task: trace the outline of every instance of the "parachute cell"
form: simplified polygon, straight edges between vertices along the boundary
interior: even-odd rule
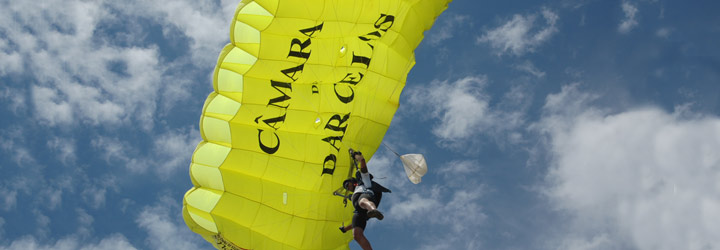
[[[369,159],[377,149],[398,106],[399,96],[414,61],[413,51],[422,39],[424,33],[451,0],[309,0],[297,1],[267,0],[242,0],[231,25],[230,42],[221,52],[213,76],[213,92],[207,98],[200,121],[200,129],[203,139],[193,154],[190,173],[193,186],[184,196],[183,218],[190,228],[220,249],[347,249],[352,235],[339,233],[337,226],[351,222],[352,207],[346,207],[333,193],[347,176],[350,169],[348,147],[361,151]]]

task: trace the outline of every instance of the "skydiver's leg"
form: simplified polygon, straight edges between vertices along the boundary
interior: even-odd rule
[[[355,227],[354,226],[353,231],[354,240],[361,246],[363,250],[372,250],[370,243],[364,235],[364,229],[363,229],[359,227]]]
[[[373,202],[366,198],[361,198],[359,201],[359,205],[364,209],[368,210],[368,211],[372,210],[376,210],[377,208],[376,206]]]
[[[381,212],[377,210],[375,203],[370,200],[366,198],[362,198],[359,200],[359,204],[362,208],[367,210],[368,212],[367,211],[368,216],[381,220],[385,217],[384,216]]]

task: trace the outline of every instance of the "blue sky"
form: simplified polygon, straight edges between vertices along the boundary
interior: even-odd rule
[[[396,157],[381,147],[369,166],[394,193],[386,196],[381,207],[387,219],[369,222],[367,235],[377,249],[720,249],[720,225],[720,117],[720,2],[705,0],[679,1],[653,0],[602,1],[584,0],[526,1],[485,1],[455,0],[436,22],[416,51],[417,63],[409,75],[400,106],[384,141],[402,153],[420,152],[426,156],[431,170],[418,186],[407,181]],[[238,1],[183,0],[167,1],[3,1],[0,15],[0,155],[0,249],[209,249],[209,244],[187,229],[180,215],[182,196],[191,185],[188,175],[190,156],[199,140],[198,122],[203,102],[212,89],[210,77],[220,50],[228,42],[229,24]]]

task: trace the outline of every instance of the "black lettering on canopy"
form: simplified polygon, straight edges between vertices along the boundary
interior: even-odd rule
[[[276,125],[279,123],[284,123],[286,117],[286,113],[285,113],[282,115],[277,117],[266,119],[263,120],[263,122],[274,129],[279,129],[280,126]],[[256,124],[257,122],[258,124],[258,120],[263,117],[261,116],[260,116],[255,119]]]
[[[350,112],[341,117],[339,114],[332,116],[326,124],[324,128],[331,131],[340,132],[342,135],[334,136],[329,136],[321,139],[331,145],[335,150],[339,152],[340,146],[336,145],[338,141],[341,142],[345,134],[347,126],[346,122],[347,122],[350,116]],[[333,122],[337,122],[337,125],[333,124]]]
[[[323,26],[324,22],[316,26],[309,28],[299,30],[300,32],[308,37],[312,38],[315,32],[320,31],[322,31]]]
[[[273,134],[277,141],[277,145],[276,145],[273,147],[267,146],[263,143],[261,134],[266,131],[262,130],[263,129],[258,129],[258,140],[260,148],[266,153],[269,154],[273,154],[279,150],[280,144],[279,136],[274,131]]]
[[[336,144],[339,140],[341,143],[344,136],[344,133],[343,135],[337,136],[331,136],[321,139],[324,141],[329,143],[327,144],[329,144],[338,151],[340,150],[340,146],[337,146]]]
[[[337,136],[331,136],[321,139],[326,142],[332,146],[335,150],[339,152],[340,146],[336,145],[337,141],[341,143],[346,131],[348,125],[347,122],[350,117],[350,112],[342,116],[339,114],[334,115],[329,119],[324,128],[324,129],[329,130],[335,132],[340,132],[341,134]],[[321,176],[325,174],[333,174],[336,166],[337,158],[335,154],[328,154],[323,163],[323,170]],[[332,162],[332,167],[328,167],[328,162]]]
[[[375,40],[381,38],[382,35],[381,34],[379,31],[374,31],[362,36],[357,37],[361,40],[364,41],[366,41]],[[375,38],[372,38],[373,37]]]
[[[350,113],[348,113],[341,117],[339,114],[333,115],[325,125],[325,129],[328,129],[332,131],[342,132],[344,134],[348,125],[344,123],[346,123],[350,117]],[[337,121],[337,125],[331,124],[333,121]]]
[[[363,79],[364,75],[359,72],[355,72],[357,73],[347,73],[345,77],[341,80],[338,83],[334,84],[334,90],[336,95],[338,99],[339,100],[344,103],[349,103],[353,101],[354,99],[354,90],[351,85],[346,87],[348,88],[350,92],[349,96],[345,96],[338,92],[338,85],[344,83],[349,84],[354,86],[356,85]]]
[[[374,50],[374,42],[379,39],[393,26],[395,18],[393,15],[381,14],[372,26],[376,29],[357,38],[367,43],[371,51],[370,55],[357,55],[354,50],[351,65],[356,64],[363,64],[367,70],[371,62]],[[344,115],[338,114],[331,117],[325,125],[324,129],[334,132],[332,135],[321,139],[326,142],[338,152],[339,152],[342,145],[342,141],[346,133],[350,112]],[[333,85],[336,95],[340,101],[347,104],[354,100],[354,87],[363,80],[364,75],[359,72],[354,73],[349,73],[341,80]],[[323,170],[321,175],[328,174],[332,175],[335,169],[337,158],[334,153],[326,156],[323,165]],[[315,31],[322,29],[322,25],[300,31],[307,36],[311,38]],[[347,87],[349,90],[350,95],[342,95],[338,91],[338,84],[342,87]],[[315,85],[313,85],[313,93],[316,93]],[[298,44],[303,51],[302,44]],[[333,166],[328,167],[329,163]],[[348,91],[342,91],[347,94]]]
[[[331,175],[333,174],[336,167],[337,158],[335,154],[331,154],[325,157],[323,164],[323,170],[321,174],[321,176],[325,174],[329,174]],[[327,168],[328,162],[332,162],[332,168]]]
[[[274,106],[286,109],[288,108],[289,104],[284,106],[278,105],[277,103],[283,102],[291,99],[292,98],[279,88],[284,88],[290,90],[288,91],[292,92],[292,87],[291,83],[277,81],[271,80],[271,86],[283,95],[281,96],[270,99],[267,106]]]
[[[305,52],[303,51],[311,44],[311,40],[309,37],[305,42],[301,42],[299,38],[294,38],[291,43],[290,49],[288,57],[294,57],[303,58],[307,60],[310,57],[311,51]],[[295,45],[299,46],[299,50],[293,50],[293,49]]]
[[[363,41],[367,42],[368,46],[370,46],[372,52],[374,50],[374,46],[370,42],[371,40],[375,40],[379,39],[393,26],[395,17],[393,15],[381,14],[379,18],[375,21],[374,26],[377,30],[370,32],[365,35],[359,36],[358,38]],[[363,64],[368,68],[372,57],[364,56],[358,56],[353,52],[352,64],[358,63]]]
[[[356,74],[359,76],[355,76],[355,73],[347,73],[346,76],[338,83],[348,83],[352,85],[356,85],[363,79],[364,75],[363,73],[357,72]]]
[[[300,65],[282,70],[281,71],[283,74],[289,78],[294,82],[298,80],[298,78],[294,76],[298,73],[296,72],[302,72],[304,68],[304,64],[300,64]]]
[[[384,32],[386,32],[393,26],[395,17],[392,15],[381,14],[380,18],[375,22],[374,27]]]
[[[277,108],[284,109],[279,112],[275,109],[272,109],[274,114],[280,113],[281,115],[262,120],[267,125],[277,131],[281,128],[286,119],[287,111],[290,105],[291,96],[287,94],[292,92],[292,83],[296,82],[304,69],[305,62],[310,58],[311,52],[310,46],[312,45],[311,39],[316,35],[316,32],[322,31],[324,22],[312,27],[298,30],[302,34],[308,38],[303,41],[299,38],[293,38],[290,42],[288,57],[293,57],[305,59],[305,61],[301,64],[280,70],[281,73],[291,80],[290,82],[270,80],[271,87],[278,91],[280,95],[269,99],[267,106],[269,108]],[[277,152],[280,146],[280,139],[277,132],[272,132],[277,142],[274,146],[263,139],[262,133],[266,131],[258,128],[258,144],[262,151],[268,154],[273,154]],[[263,115],[261,115],[256,118],[254,122],[258,124]],[[313,86],[313,94],[318,92],[317,86]],[[265,135],[265,139],[272,138]]]
[[[339,101],[340,100],[342,102],[347,104],[348,103],[352,102],[354,99],[354,91],[352,87],[350,86],[346,86],[350,91],[350,95],[348,96],[344,96],[337,92],[339,91],[337,89],[338,83],[334,84],[334,90]]]
[[[371,61],[371,57],[365,56],[360,56],[355,54],[355,52],[353,52],[352,64],[358,63],[363,64],[364,64],[366,68],[368,68]],[[368,47],[369,45],[371,49],[371,51],[374,51],[374,46],[368,43]]]

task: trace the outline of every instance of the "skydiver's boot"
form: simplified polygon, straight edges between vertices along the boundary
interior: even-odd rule
[[[379,220],[383,220],[384,216],[379,210],[375,209],[367,212],[368,217],[373,218],[377,218]]]

